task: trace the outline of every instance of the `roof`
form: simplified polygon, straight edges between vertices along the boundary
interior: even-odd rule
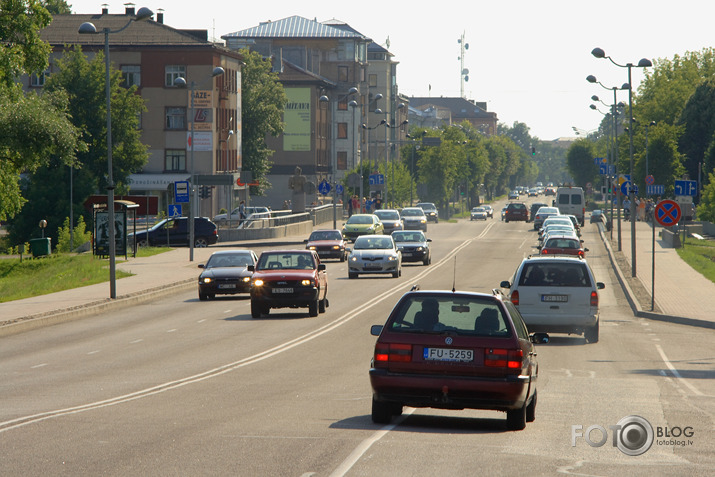
[[[316,20],[311,20],[298,16],[292,16],[280,20],[263,22],[257,26],[243,30],[223,35],[222,39],[241,38],[333,38],[368,40],[365,36],[348,27],[344,23],[340,26],[321,23]]]
[[[458,97],[409,97],[411,107],[422,110],[430,106],[440,109],[447,109],[451,111],[453,117],[462,118],[472,117],[489,118],[493,118],[496,113],[486,112],[486,105],[483,107],[473,101]]]
[[[65,15],[54,15],[52,21],[48,27],[41,31],[41,38],[52,45],[74,44],[95,46],[103,46],[105,37],[102,33],[104,28],[110,28],[110,45],[114,48],[120,46],[131,46],[136,47],[178,45],[176,46],[200,46],[217,47],[214,43],[199,38],[205,32],[201,30],[179,30],[151,20],[133,22],[125,29],[120,32],[134,16],[123,14],[67,14]],[[95,26],[99,34],[82,34],[78,32],[80,25],[86,22],[90,22]]]

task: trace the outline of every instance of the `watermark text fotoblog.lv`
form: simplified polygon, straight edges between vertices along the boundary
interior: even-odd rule
[[[658,426],[654,429],[652,425],[645,418],[635,415],[623,417],[616,425],[609,425],[608,428],[612,434],[611,439],[613,447],[617,447],[622,453],[632,456],[641,455],[648,451],[653,444],[675,447],[682,447],[693,445],[693,440],[689,439],[694,435],[693,427],[666,427]],[[587,427],[584,431],[584,425],[571,425],[571,445],[575,448],[578,439],[582,439],[592,447],[602,447],[608,440],[608,430],[603,426],[597,424]]]

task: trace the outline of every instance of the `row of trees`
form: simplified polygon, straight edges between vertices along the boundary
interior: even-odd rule
[[[698,209],[698,217],[702,220],[715,220],[715,100],[715,48],[706,48],[700,51],[677,55],[670,59],[655,59],[653,68],[645,69],[645,78],[634,93],[633,114],[635,120],[633,133],[634,155],[633,179],[645,196],[646,165],[656,184],[665,185],[665,197],[674,195],[674,181],[685,178],[701,181],[704,186]],[[593,157],[606,157],[613,143],[613,115],[609,112],[604,118],[597,134],[573,144],[567,153],[567,168],[577,183],[582,185],[588,182],[599,183],[600,179]],[[618,174],[630,173],[630,145],[628,131],[628,107],[616,109],[617,133]]]
[[[48,76],[41,93],[23,91],[16,79],[24,75],[41,74],[48,67],[50,46],[41,40],[39,32],[51,22],[51,14],[70,13],[70,7],[62,0],[0,0],[0,101],[0,221],[9,220],[10,243],[22,243],[39,233],[38,224],[42,218],[48,221],[45,233],[56,244],[64,222],[72,209],[74,224],[83,216],[85,223],[92,223],[92,216],[82,207],[88,196],[106,191],[106,107],[104,54],[100,51],[89,60],[79,48],[69,48],[57,61],[52,75]],[[265,177],[270,167],[271,152],[266,146],[265,137],[282,132],[282,110],[287,100],[276,74],[260,54],[243,51],[245,65],[242,71],[242,96],[244,169],[251,170],[263,189],[268,186]],[[121,72],[112,68],[110,75],[113,153],[113,177],[118,195],[126,194],[128,175],[141,171],[148,159],[147,146],[141,142],[138,118],[147,107],[135,87],[123,87]]]
[[[516,122],[512,128],[500,124],[499,135],[485,136],[466,121],[461,124],[432,129],[410,128],[410,140],[400,147],[400,160],[390,164],[378,161],[377,170],[375,164],[363,164],[363,191],[369,191],[368,174],[377,171],[385,175],[386,185],[383,196],[388,203],[403,206],[413,198],[443,205],[459,196],[467,199],[469,204],[478,204],[481,198],[491,199],[519,185],[532,185],[537,181],[564,182],[563,169],[564,151],[557,147],[549,146],[530,136],[526,124]],[[423,141],[424,138],[439,138],[436,142]],[[360,188],[355,188],[351,193],[358,194]],[[429,143],[437,143],[440,145],[424,145]]]

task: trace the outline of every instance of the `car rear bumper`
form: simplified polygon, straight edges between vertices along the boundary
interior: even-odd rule
[[[532,380],[530,376],[511,376],[500,378],[397,374],[382,369],[370,368],[370,379],[375,400],[385,402],[396,402],[413,407],[428,407],[448,409],[462,409],[467,408],[476,409],[499,410],[503,411],[521,408],[526,400]]]
[[[598,314],[593,314],[577,316],[543,315],[538,315],[525,313],[519,310],[530,333],[531,332],[562,333],[580,333],[593,326],[598,322],[599,318]]]

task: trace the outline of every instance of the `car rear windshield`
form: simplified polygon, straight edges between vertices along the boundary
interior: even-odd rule
[[[524,264],[518,283],[519,286],[560,287],[592,287],[592,283],[585,264],[581,263],[549,262],[536,262]]]
[[[526,210],[526,208],[525,204],[509,204],[508,208],[511,209]]]
[[[497,301],[483,298],[459,296],[448,297],[416,296],[404,299],[388,324],[388,329],[395,332],[414,333],[437,333],[450,332],[458,335],[507,337],[511,336],[512,331]]]

